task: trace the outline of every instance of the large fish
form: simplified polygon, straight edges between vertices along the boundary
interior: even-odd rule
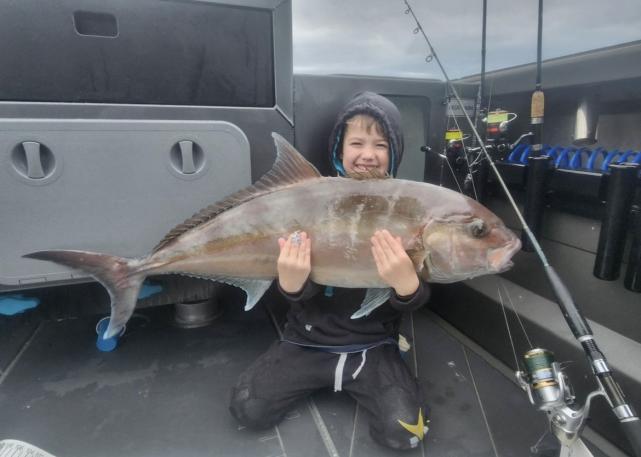
[[[111,317],[104,338],[109,338],[120,331],[133,313],[141,285],[147,275],[184,274],[219,281],[242,288],[247,294],[245,310],[252,308],[277,276],[278,239],[298,230],[307,232],[312,240],[310,280],[323,285],[368,289],[364,302],[354,318],[368,314],[389,297],[390,289],[379,277],[371,251],[370,238],[377,229],[386,229],[400,238],[418,273],[432,282],[453,282],[481,275],[502,272],[511,266],[510,258],[520,249],[520,241],[493,213],[475,201],[448,189],[425,183],[398,179],[353,179],[337,177],[324,177],[283,138],[273,133],[278,155],[273,168],[256,183],[201,211],[169,232],[147,257],[131,259],[84,251],[56,250],[34,252],[24,257],[51,261],[88,272],[107,289],[111,298]]]

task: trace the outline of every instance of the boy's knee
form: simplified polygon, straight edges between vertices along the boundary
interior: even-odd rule
[[[233,388],[229,409],[231,413],[241,425],[254,429],[266,429],[276,424],[279,419],[274,413],[271,408],[271,402],[260,398],[252,398],[249,387],[240,385]]]
[[[380,444],[390,448],[402,450],[416,448],[425,437],[427,433],[427,427],[423,411],[417,408],[413,414],[393,415],[373,421],[370,426],[370,434],[373,439]]]
[[[379,415],[371,419],[370,433],[374,440],[385,446],[396,449],[409,449],[417,447],[427,433],[426,409],[420,400],[414,395],[409,395],[407,391],[396,386],[381,391],[378,402],[379,410]]]

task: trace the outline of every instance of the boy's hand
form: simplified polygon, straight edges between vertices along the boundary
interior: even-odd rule
[[[394,237],[386,230],[380,230],[375,232],[371,239],[372,245],[372,251],[380,277],[382,278],[384,282],[394,289],[398,296],[408,296],[414,294],[417,290],[419,286],[419,280],[412,262],[403,247],[399,237]]]
[[[300,291],[303,287],[311,271],[311,263],[310,259],[311,245],[311,239],[308,238],[306,233],[297,231],[286,238],[279,238],[280,254],[277,263],[278,279],[281,289],[287,293],[294,294]]]

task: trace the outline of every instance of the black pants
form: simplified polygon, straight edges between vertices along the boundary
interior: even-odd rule
[[[232,392],[230,410],[233,416],[242,424],[251,428],[268,428],[278,423],[295,403],[319,389],[335,386],[335,375],[339,354],[321,351],[284,342],[276,342],[242,374]],[[363,363],[362,352],[348,354],[343,370],[342,389],[373,414],[370,423],[370,434],[374,440],[383,445],[397,449],[405,449],[416,447],[424,432],[424,424],[419,419],[419,413],[425,419],[424,398],[415,379],[402,359],[397,346],[386,344],[367,350],[366,360],[355,379],[353,375]],[[410,426],[411,432],[402,425],[399,420]]]

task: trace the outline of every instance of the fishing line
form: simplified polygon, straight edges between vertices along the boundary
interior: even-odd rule
[[[478,129],[478,123],[482,108],[482,95],[483,83],[481,83],[478,88],[477,93],[475,100],[474,111],[474,124]],[[476,147],[477,140],[473,136],[472,147]],[[484,67],[482,73],[482,75],[484,71]]]
[[[532,343],[522,321],[520,317],[520,313],[518,313],[515,305],[510,296],[509,291],[507,287],[500,277],[498,277],[499,282],[503,288],[506,295],[519,324],[528,343],[530,349],[536,347]]]
[[[505,307],[501,293],[500,289],[501,288],[497,287],[498,296],[501,304],[501,308],[505,321],[509,339],[515,361],[515,371],[518,371],[520,368],[518,357],[516,351],[515,346],[511,332],[510,325],[505,311]]]
[[[477,201],[479,200],[474,182],[473,176],[473,172],[469,161],[467,148],[466,148],[464,139],[462,136],[461,142],[466,163],[467,167],[467,170],[471,180],[474,196]],[[456,125],[458,130],[462,132],[458,121],[454,115],[454,121]]]
[[[489,94],[487,112],[489,113],[491,110],[491,106],[492,96],[494,91],[495,85],[495,80],[493,77],[492,82],[490,88],[490,92]]]
[[[445,155],[441,154],[438,155],[443,159],[441,165],[441,184],[442,182],[442,178],[443,162],[447,163],[450,171],[452,175],[452,177],[458,188],[460,193],[463,194],[463,191],[457,179],[457,177],[450,163],[450,162]]]
[[[465,159],[470,177],[473,173],[471,167],[472,166],[469,161],[467,148],[465,145],[465,139],[462,134],[462,130],[455,115],[451,109],[449,109],[449,97],[448,100],[448,114],[447,129],[450,130],[451,120],[454,121],[456,128],[461,134],[461,142]],[[441,155],[443,160],[447,161],[449,167],[452,174],[452,176],[456,183],[460,193],[463,194],[463,191],[457,179],[457,177],[447,157],[448,156]],[[478,197],[474,183],[474,181],[472,178],[472,185],[475,199],[478,201]],[[441,175],[441,182],[442,180],[442,174]]]

